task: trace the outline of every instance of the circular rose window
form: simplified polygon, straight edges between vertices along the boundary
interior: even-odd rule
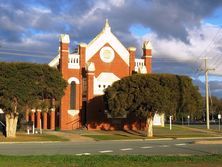
[[[113,49],[110,47],[103,47],[100,51],[100,57],[103,62],[108,63],[109,63],[113,61],[115,55]]]

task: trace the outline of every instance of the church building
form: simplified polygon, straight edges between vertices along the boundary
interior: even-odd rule
[[[111,119],[104,108],[103,96],[104,90],[114,82],[135,72],[142,73],[152,73],[152,50],[150,42],[147,41],[143,43],[143,54],[140,59],[136,58],[136,48],[132,47],[126,48],[112,32],[107,19],[105,25],[99,34],[90,42],[88,44],[84,43],[79,43],[77,51],[72,53],[69,49],[70,39],[68,34],[64,34],[60,35],[60,41],[59,54],[48,65],[52,67],[58,68],[62,74],[63,78],[67,81],[68,85],[65,91],[65,95],[62,97],[59,111],[57,115],[59,122],[59,126],[61,130],[71,130],[83,127],[90,129],[116,129],[120,127],[131,128],[136,127],[137,120],[132,119],[131,121],[123,121],[115,119]]]

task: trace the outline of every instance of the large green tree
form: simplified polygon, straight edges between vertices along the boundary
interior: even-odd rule
[[[50,104],[49,101],[61,100],[60,99],[64,93],[64,90],[66,86],[66,82],[63,80],[61,75],[59,71],[46,65],[27,63],[0,63],[0,108],[4,109],[6,121],[6,137],[15,137],[16,133],[17,124],[18,118],[19,113],[28,111],[33,108],[37,108],[42,109],[49,107]]]
[[[138,118],[147,120],[147,136],[152,138],[153,134],[152,122],[154,115],[156,111],[165,113],[169,115],[175,115],[180,112],[181,113],[195,113],[200,111],[202,105],[201,96],[198,90],[198,88],[193,85],[192,81],[189,77],[185,76],[174,75],[166,74],[137,74],[124,78],[116,82],[110,87],[105,90],[105,103],[109,113],[114,117],[124,117],[130,114],[135,114]]]
[[[212,96],[210,99],[210,112],[212,116],[212,118],[216,119],[218,118],[218,114],[221,114],[222,112],[222,99],[219,98],[215,96]],[[205,96],[204,99],[205,101]]]

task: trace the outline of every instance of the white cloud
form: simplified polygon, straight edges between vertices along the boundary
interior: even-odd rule
[[[35,6],[32,6],[31,9],[32,11],[40,14],[47,14],[51,13],[51,10],[49,8],[43,7],[37,6],[39,7]]]
[[[150,40],[153,46],[153,53],[154,59],[157,57],[174,59],[179,62],[186,64],[190,64],[194,63],[198,65],[202,65],[203,69],[203,60],[200,58],[204,56],[212,57],[209,60],[209,66],[216,67],[216,70],[211,73],[218,75],[222,75],[222,66],[218,66],[218,62],[222,63],[222,57],[221,42],[220,42],[222,35],[222,31],[220,27],[215,25],[209,24],[202,24],[199,28],[196,27],[192,29],[188,29],[188,35],[187,40],[188,38],[189,43],[185,43],[185,42],[178,39],[172,38],[167,39],[165,38],[160,38],[157,34],[153,33],[148,33],[141,37],[137,37],[138,42],[141,46],[141,42],[145,40]]]
[[[125,4],[125,0],[110,0],[109,2],[113,5],[117,7],[120,7],[124,5]]]

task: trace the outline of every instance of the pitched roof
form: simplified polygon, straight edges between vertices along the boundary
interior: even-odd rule
[[[109,43],[116,52],[117,52],[127,65],[129,65],[129,53],[128,51],[116,37],[111,31],[111,26],[110,28],[109,24],[107,19],[104,27],[102,31],[87,45],[86,52],[86,61],[87,61],[103,46],[107,43]]]
[[[111,28],[107,19],[104,27],[102,31],[86,46],[86,62],[88,62],[91,57],[103,46],[107,43],[109,43],[111,46],[119,55],[128,66],[129,64],[129,53],[128,51],[117,38],[111,31]],[[58,54],[49,64],[49,66],[54,67],[56,67],[59,63],[59,61],[60,55]]]

